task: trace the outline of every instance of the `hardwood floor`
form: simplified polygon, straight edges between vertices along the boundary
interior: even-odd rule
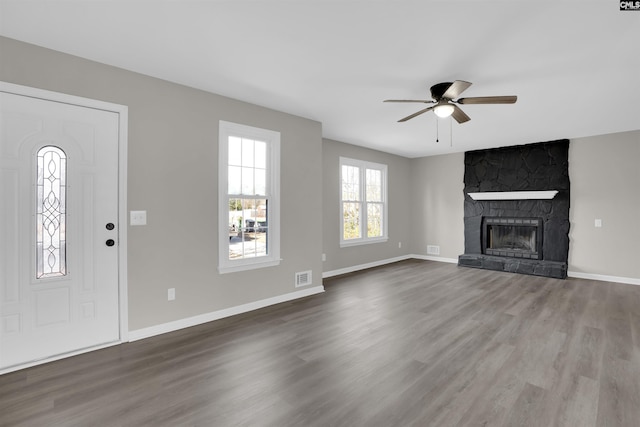
[[[0,426],[481,426],[640,426],[640,286],[575,279],[560,280],[456,267],[450,264],[411,260],[325,280],[326,293],[238,316],[0,376]]]

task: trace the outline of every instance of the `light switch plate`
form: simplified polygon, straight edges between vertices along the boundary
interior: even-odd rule
[[[602,219],[595,219],[594,226],[598,228],[602,227]]]
[[[130,211],[130,225],[134,226],[139,225],[146,225],[147,223],[147,212],[145,211]]]

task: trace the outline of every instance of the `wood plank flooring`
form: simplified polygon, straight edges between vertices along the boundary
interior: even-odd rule
[[[410,260],[325,280],[326,293],[179,331],[0,376],[0,426],[514,426],[640,426],[640,286],[572,279],[560,280],[465,268],[428,261]]]

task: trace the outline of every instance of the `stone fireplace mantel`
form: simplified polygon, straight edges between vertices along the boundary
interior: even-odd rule
[[[475,201],[482,200],[546,200],[553,199],[558,194],[558,190],[547,190],[543,191],[511,191],[489,192],[483,192],[467,193]]]
[[[561,140],[483,150],[465,152],[464,197],[465,252],[458,259],[458,265],[462,266],[537,275],[556,278],[566,278],[569,244],[569,218],[570,184],[568,169],[569,140]]]

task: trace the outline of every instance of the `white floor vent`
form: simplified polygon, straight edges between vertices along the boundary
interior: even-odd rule
[[[300,287],[310,285],[312,282],[312,272],[310,269],[309,271],[299,272],[295,273],[295,287]]]

